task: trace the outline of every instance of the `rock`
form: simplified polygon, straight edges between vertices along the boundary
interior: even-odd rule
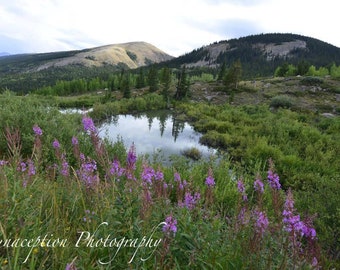
[[[321,115],[327,118],[331,118],[335,117],[335,115],[331,113],[322,113]]]

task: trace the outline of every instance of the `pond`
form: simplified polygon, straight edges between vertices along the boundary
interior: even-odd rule
[[[159,111],[155,112],[151,112],[135,115],[120,115],[112,117],[99,126],[99,134],[102,138],[107,137],[113,142],[117,140],[117,138],[121,137],[127,149],[134,143],[138,155],[147,154],[151,156],[157,153],[163,155],[166,159],[172,155],[181,155],[185,151],[194,148],[198,150],[203,157],[208,157],[215,153],[215,150],[207,147],[199,143],[200,133],[194,131],[193,127],[186,122],[178,120],[171,111]]]

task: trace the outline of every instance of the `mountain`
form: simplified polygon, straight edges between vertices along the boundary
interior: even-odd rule
[[[242,67],[242,73],[244,80],[264,76],[273,76],[275,69],[285,63],[289,63],[294,65],[303,64],[313,65],[317,67],[323,66],[328,67],[332,64],[340,65],[340,48],[314,38],[293,34],[271,33],[273,34],[262,34],[221,41],[196,49],[191,52],[176,58],[169,55],[150,44],[143,42],[134,42],[104,46],[82,50],[33,54],[25,54],[4,56],[0,58],[0,89],[8,88],[14,91],[21,91],[26,92],[46,86],[54,85],[57,80],[72,81],[70,80],[85,78],[89,80],[97,77],[106,81],[111,74],[124,70],[134,69],[155,63],[156,68],[168,67],[178,69],[185,64],[191,74],[207,71],[216,75],[224,62],[228,68],[235,61],[240,60]]]
[[[156,47],[146,42],[129,42],[131,43],[116,44],[80,50],[31,54],[23,54],[4,56],[0,58],[0,90],[8,88],[13,91],[28,92],[35,89],[55,84],[57,80],[61,80],[70,81],[74,79],[84,78],[89,79],[98,77],[102,79],[107,79],[110,74],[123,70],[132,69],[172,59],[173,57],[167,54]]]
[[[9,53],[5,52],[0,52],[0,57],[5,56],[11,55]]]
[[[71,65],[76,66],[92,67],[111,66],[122,67],[130,69],[139,67],[172,59],[173,57],[167,54],[149,43],[143,42],[132,42],[126,43],[109,45],[93,48],[81,50],[58,52],[14,55],[5,57],[0,60],[0,73],[9,73],[32,72],[39,71],[53,67],[63,67]]]
[[[285,62],[296,64],[303,61],[316,66],[326,66],[332,63],[340,64],[340,48],[319,40],[301,35],[291,34],[283,34],[276,33],[272,34],[265,34],[253,35],[240,38],[216,42],[207,46],[204,46],[191,52],[169,61],[166,64],[172,67],[177,67],[185,64],[187,67],[214,68],[218,67],[224,62],[229,66],[235,61],[239,59],[242,64],[244,76],[248,77],[273,75],[276,68]]]

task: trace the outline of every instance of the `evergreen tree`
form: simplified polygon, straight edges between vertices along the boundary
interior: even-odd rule
[[[181,71],[181,72],[179,75],[178,80],[177,87],[175,95],[175,99],[177,100],[181,100],[188,96],[189,90],[189,85],[190,85],[189,81],[187,77],[186,68],[184,64]]]
[[[146,86],[145,79],[144,70],[141,68],[139,71],[139,73],[136,80],[136,88],[139,89],[140,89]]]
[[[224,82],[226,86],[232,85],[233,87],[233,88],[237,89],[238,85],[239,82],[242,76],[242,66],[240,60],[236,60],[238,61],[233,62],[232,66],[229,69],[225,77],[224,78]]]
[[[125,73],[122,79],[121,84],[121,92],[123,93],[123,97],[125,98],[129,98],[131,97],[130,80],[130,75],[129,73]]]
[[[217,80],[220,81],[222,81],[226,74],[226,63],[225,60],[221,66],[221,67],[219,71]]]
[[[171,83],[171,76],[172,78],[171,70],[167,67],[166,67],[162,69],[161,74],[162,91],[162,95],[163,95],[165,101],[169,102],[169,95]]]
[[[150,69],[149,71],[148,78],[149,90],[150,92],[154,92],[158,90],[158,73],[156,68],[153,64]]]

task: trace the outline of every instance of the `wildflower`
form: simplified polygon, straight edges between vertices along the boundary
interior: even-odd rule
[[[77,270],[76,265],[75,267],[74,262],[70,262],[72,263],[68,263],[66,266],[65,270]]]
[[[163,226],[162,231],[166,233],[166,234],[170,234],[170,232],[173,232],[174,236],[177,231],[177,220],[171,215],[167,217],[166,216],[165,223]]]
[[[146,165],[144,165],[143,171],[141,177],[144,183],[152,184],[152,179],[155,175],[155,172],[153,168]]]
[[[283,214],[283,222],[285,225],[285,230],[288,232],[293,232],[294,238],[296,233],[297,234],[301,234],[300,235],[312,240],[316,239],[316,231],[312,226],[312,221],[308,219],[306,223],[300,220],[300,215],[294,215],[295,210],[294,207],[294,202],[292,193],[290,189],[289,188],[287,195],[282,216]]]
[[[77,172],[81,180],[89,187],[91,187],[98,183],[99,180],[97,174],[96,176],[97,164],[95,160],[91,160],[89,159],[86,163],[85,160],[82,160],[81,168]]]
[[[66,158],[65,154],[62,154],[61,160],[62,158],[62,163],[61,174],[64,176],[69,176],[69,165],[67,161],[66,162]]]
[[[74,146],[79,144],[77,137],[73,136],[72,139],[72,145]]]
[[[34,130],[35,135],[40,136],[43,134],[42,130],[41,129],[38,125],[34,125],[33,128],[33,132]]]
[[[254,188],[257,192],[262,193],[264,192],[264,185],[262,181],[261,182],[261,178],[260,180],[259,178],[255,180],[254,184]]]
[[[193,210],[195,207],[197,203],[200,199],[200,193],[196,192],[193,197],[192,194],[189,192],[187,192],[185,193],[184,206],[190,210]]]
[[[247,196],[245,192],[245,187],[243,182],[242,179],[239,179],[237,182],[237,188],[239,193],[242,194],[242,199],[243,201],[247,201],[248,200]]]
[[[268,169],[268,173],[267,177],[269,184],[270,185],[272,189],[277,189],[277,190],[281,189],[281,185],[279,181],[279,176],[270,169],[269,171]]]
[[[318,261],[316,257],[313,257],[312,262],[312,266],[316,268],[318,265]]]
[[[212,170],[213,169],[209,168],[208,176],[205,181],[205,184],[209,187],[211,187],[215,185],[215,182],[212,174]]]
[[[60,148],[60,144],[58,140],[56,139],[55,139],[52,144],[53,148],[55,149],[59,149]]]
[[[110,170],[110,175],[118,177],[118,178],[122,176],[124,172],[124,168],[121,168],[120,165],[119,161],[116,159],[112,162]]]
[[[155,179],[155,180],[159,181],[163,181],[164,179],[164,175],[162,171],[158,170],[157,171],[154,175]]]
[[[20,162],[19,166],[17,168],[18,171],[25,172],[27,170],[27,166],[25,162],[21,161],[23,162]]]
[[[240,178],[240,180],[238,180],[237,184],[238,192],[242,194],[243,193],[245,192],[245,187],[243,182]]]
[[[249,218],[245,215],[247,210],[244,206],[243,209],[242,207],[238,215],[238,219],[242,225],[245,225],[249,223]]]
[[[2,166],[6,166],[4,165],[8,164],[8,161],[2,160],[0,160],[0,167]]]
[[[267,217],[265,213],[266,212],[259,211],[255,211],[254,213],[256,218],[255,227],[257,232],[262,236],[268,227],[269,222]]]
[[[28,165],[28,176],[31,176],[36,174],[36,170],[33,162],[30,158],[30,161],[29,159],[27,163]]]
[[[93,122],[93,120],[89,117],[83,116],[82,122],[83,124],[84,130],[86,131],[95,132],[93,133],[97,132],[97,130]]]
[[[174,175],[174,181],[176,182],[180,182],[181,180],[180,174],[177,172],[175,172]]]
[[[127,155],[127,162],[128,168],[133,169],[134,171],[135,167],[135,164],[137,160],[137,158],[135,146],[133,143],[130,147],[130,148]]]

